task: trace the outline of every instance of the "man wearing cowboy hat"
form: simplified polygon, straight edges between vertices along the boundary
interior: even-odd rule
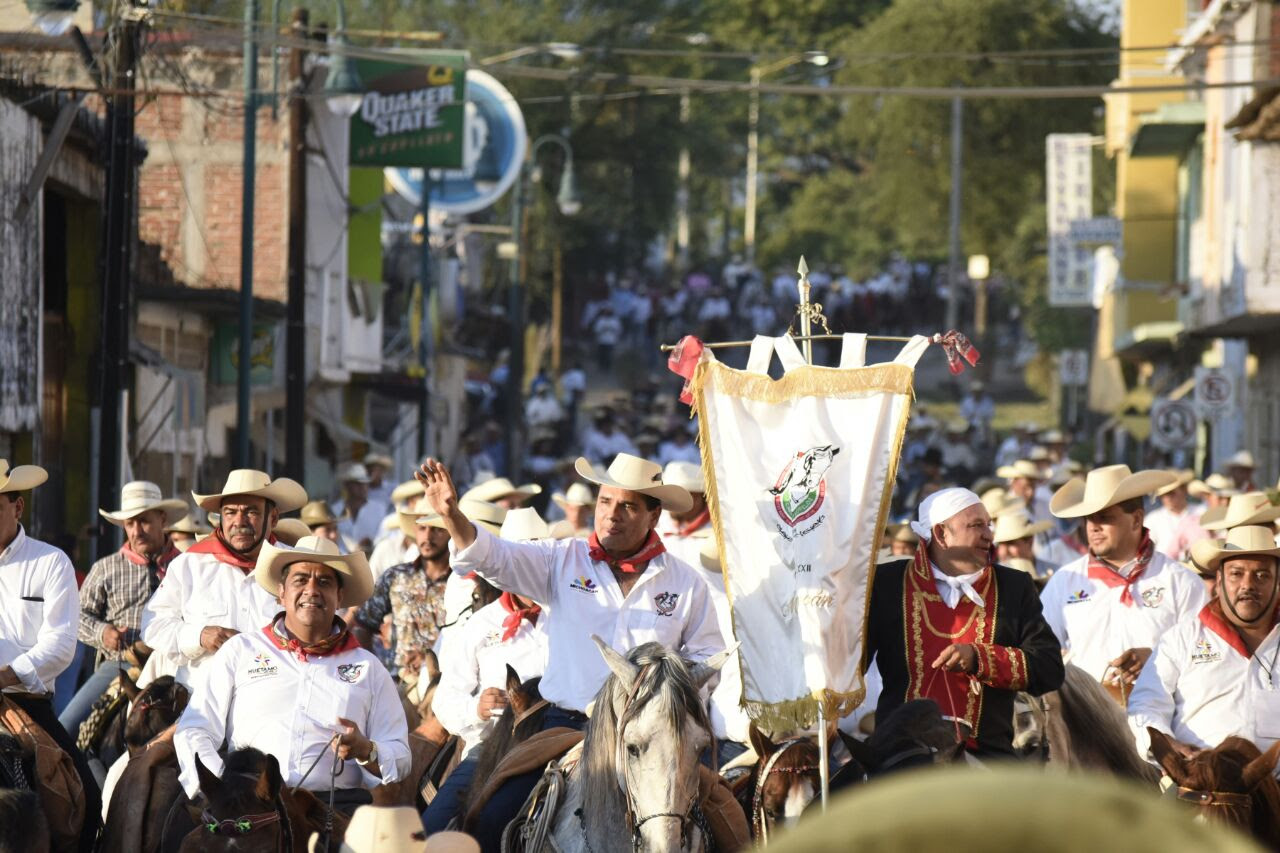
[[[342,520],[332,509],[326,500],[315,500],[307,503],[301,510],[299,514],[299,520],[307,527],[310,534],[319,536],[337,544],[341,553],[349,553],[356,550],[353,543],[343,537],[340,532],[339,527]]]
[[[1127,465],[1112,465],[1090,471],[1085,479],[1072,479],[1054,494],[1049,508],[1059,518],[1084,518],[1089,553],[1060,567],[1042,592],[1045,615],[1070,662],[1121,693],[1136,679],[1160,635],[1186,616],[1195,614],[1205,602],[1204,584],[1189,570],[1156,551],[1144,524],[1144,498],[1177,479],[1167,471],[1131,472]]]
[[[375,581],[390,567],[406,562],[411,562],[417,554],[417,546],[414,538],[405,534],[400,521],[400,512],[407,512],[410,508],[423,494],[421,485],[415,479],[400,484],[391,492],[392,510],[381,522],[382,534],[369,556],[369,562]]]
[[[996,476],[1008,480],[1008,494],[1025,502],[1026,512],[1036,521],[1047,519],[1049,514],[1047,505],[1037,498],[1037,489],[1047,477],[1038,464],[1026,459],[1018,459],[1013,464],[997,468]]]
[[[500,589],[521,595],[541,604],[549,648],[547,669],[540,686],[541,695],[554,705],[544,718],[544,729],[559,726],[583,729],[586,708],[609,674],[607,665],[588,639],[594,634],[606,638],[615,650],[627,651],[647,641],[657,641],[698,663],[725,649],[705,580],[690,566],[669,554],[655,531],[662,508],[686,513],[693,504],[687,489],[662,482],[662,469],[656,463],[620,453],[605,472],[580,457],[575,465],[578,475],[600,487],[595,512],[595,531],[587,542],[576,539],[527,543],[507,543],[476,525],[465,515],[446,467],[430,458],[416,475],[423,481],[427,499],[451,534],[455,573],[474,571]],[[498,819],[512,815],[537,781],[536,773],[508,781],[485,808],[482,824],[499,830]],[[481,838],[486,849],[498,840]]]
[[[1186,617],[1161,636],[1153,657],[1139,677],[1128,702],[1129,719],[1141,755],[1148,758],[1149,726],[1170,736],[1183,754],[1217,746],[1229,735],[1245,738],[1264,751],[1280,738],[1280,672],[1274,671],[1280,650],[1280,630],[1276,630],[1280,590],[1280,553],[1269,527],[1251,525],[1231,529],[1225,543],[1204,539],[1191,547],[1197,563],[1216,573],[1216,596],[1195,614]]]
[[[681,486],[688,491],[693,502],[691,507],[683,512],[663,511],[656,529],[668,551],[691,566],[698,566],[703,540],[712,535],[709,510],[705,496],[706,489],[700,464],[676,461],[668,464],[663,470],[662,479],[664,483]]]
[[[369,498],[370,475],[364,465],[353,461],[343,468],[338,478],[344,498],[333,504],[333,510],[340,517],[339,530],[342,535],[367,552],[372,550],[373,542],[379,537],[381,521],[386,513],[386,504],[375,505]]]
[[[1036,560],[1034,554],[1034,541],[1036,536],[1052,528],[1053,524],[1049,521],[1034,522],[1024,509],[1009,512],[996,516],[993,540],[997,560],[1004,565],[1009,565],[1009,560],[1016,559],[1031,561],[1036,577],[1047,578],[1057,567]]]
[[[299,509],[308,502],[304,488],[289,478],[271,479],[267,473],[250,469],[232,470],[218,494],[191,494],[200,510],[220,515],[216,531],[173,560],[159,586],[143,611],[142,640],[154,650],[144,677],[169,674],[190,688],[192,673],[202,667],[227,639],[242,631],[255,631],[278,610],[274,597],[255,582],[252,573],[262,546],[270,541],[280,513]]]
[[[212,533],[212,529],[204,523],[194,514],[189,513],[171,523],[163,530],[170,542],[178,552],[182,553],[201,539]]]
[[[1188,504],[1188,485],[1194,478],[1194,471],[1172,471],[1177,479],[1155,492],[1162,505],[1147,515],[1145,523],[1157,550],[1173,560],[1183,559],[1193,543],[1209,537],[1209,533],[1199,525],[1201,510]]]
[[[564,493],[555,492],[550,499],[564,512],[564,518],[551,524],[551,538],[562,539],[575,537],[584,539],[588,538],[592,530],[595,501],[595,495],[589,486],[580,482],[573,482]]]
[[[911,698],[933,698],[947,718],[953,720],[968,749],[980,755],[1013,756],[1013,707],[1017,691],[1038,695],[1059,688],[1065,673],[1059,646],[1042,615],[1034,583],[1026,573],[992,563],[990,516],[977,495],[966,488],[947,488],[924,500],[911,527],[922,541],[913,556],[876,566],[868,612],[864,671],[874,660],[883,681],[876,712],[878,723]]]
[[[158,586],[170,563],[180,552],[169,543],[164,531],[169,523],[187,513],[187,503],[179,499],[165,500],[158,485],[144,481],[125,483],[121,493],[121,507],[118,511],[99,510],[101,516],[110,523],[125,530],[126,541],[118,551],[99,560],[91,568],[80,591],[79,640],[97,649],[95,670],[60,714],[59,719],[68,732],[76,731],[89,714],[93,703],[119,674],[121,656],[139,640],[144,606]]]
[[[507,510],[519,508],[542,491],[541,486],[533,483],[517,486],[507,477],[493,477],[475,484],[462,495],[462,500],[492,503]]]
[[[407,775],[411,765],[406,718],[393,682],[379,661],[359,645],[336,610],[362,604],[372,590],[372,579],[363,553],[340,555],[334,542],[314,536],[301,538],[293,550],[263,544],[251,577],[282,609],[257,628],[231,637],[210,660],[202,676],[202,688],[194,692],[174,735],[182,787],[194,799],[201,785],[195,759],[216,776],[222,773],[221,749],[256,748],[277,758],[285,785],[327,792],[333,785],[340,793],[395,782]],[[329,761],[321,758],[319,770],[306,775],[313,763],[331,749],[342,759],[336,776],[330,776]],[[348,794],[339,798],[348,805],[371,801],[367,794]]]
[[[1225,466],[1227,475],[1232,479],[1235,488],[1242,493],[1255,491],[1259,488],[1254,482],[1253,477],[1256,467],[1253,455],[1249,450],[1240,450],[1227,461]]]
[[[392,470],[395,464],[393,459],[389,456],[371,451],[364,457],[363,462],[369,478],[368,490],[368,499],[369,503],[384,513],[391,507],[393,502],[391,496],[394,489],[393,485],[386,479],[386,475]]]

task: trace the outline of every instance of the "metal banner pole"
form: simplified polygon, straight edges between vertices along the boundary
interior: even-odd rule
[[[818,736],[820,783],[820,799],[822,812],[826,813],[828,802],[830,772],[829,763],[829,753],[828,730],[825,709],[825,702],[820,702],[818,706]]]
[[[797,270],[799,277],[797,284],[800,300],[798,308],[800,316],[802,351],[805,359],[808,364],[812,365],[813,361],[812,355],[811,324],[809,307],[811,286],[807,276],[809,271],[805,258],[801,256]]]

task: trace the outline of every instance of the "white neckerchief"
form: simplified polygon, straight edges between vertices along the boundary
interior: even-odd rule
[[[973,585],[985,569],[969,574],[954,576],[947,575],[931,562],[930,567],[940,595],[943,601],[949,608],[954,609],[958,604],[962,594],[979,607],[985,607],[984,601]]]

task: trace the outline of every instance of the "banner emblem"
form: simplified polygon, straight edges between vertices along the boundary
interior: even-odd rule
[[[840,448],[828,444],[797,453],[788,463],[769,492],[774,496],[774,505],[779,518],[788,525],[793,527],[817,513],[821,507],[826,493],[826,474]]]

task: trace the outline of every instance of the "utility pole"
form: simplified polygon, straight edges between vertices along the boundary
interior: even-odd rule
[[[256,158],[256,123],[258,63],[255,28],[258,16],[258,0],[248,0],[245,4],[243,57],[244,65],[244,98],[241,237],[239,351],[237,382],[237,436],[235,462],[237,468],[250,468],[251,388],[250,384],[253,332],[253,246]]]
[[[516,251],[510,260],[508,290],[508,320],[512,334],[508,344],[508,373],[505,392],[506,475],[514,481],[520,477],[521,455],[521,425],[524,420],[523,391],[524,361],[524,298],[522,274],[526,246],[523,237],[523,195],[527,166],[523,164],[512,187],[512,209],[511,232]],[[531,145],[528,157],[531,161],[535,153]]]
[[[118,500],[124,426],[122,398],[128,382],[130,307],[136,182],[135,121],[135,73],[139,40],[139,23],[130,4],[121,3],[121,25],[108,31],[118,35],[109,46],[114,55],[108,75],[110,94],[107,99],[108,155],[105,195],[101,345],[99,369],[99,415],[96,446],[98,457],[96,500],[98,506],[111,506]],[[116,529],[99,519],[92,550],[94,561],[116,549]]]
[[[432,450],[429,431],[430,395],[430,378],[433,356],[433,323],[431,311],[431,257],[429,239],[429,224],[431,181],[430,168],[424,165],[422,172],[421,193],[419,213],[421,220],[421,245],[419,273],[420,289],[422,296],[422,328],[419,354],[422,386],[418,414],[418,456],[421,460]]]
[[[306,326],[305,321],[306,284],[307,180],[306,132],[307,122],[307,84],[304,76],[307,51],[296,45],[291,49],[289,59],[289,87],[293,94],[289,104],[289,204],[286,336],[286,405],[285,412],[286,476],[305,483]],[[292,35],[298,43],[307,38],[309,17],[307,9],[295,7],[292,18]]]
[[[748,263],[754,263],[755,253],[756,211],[757,204],[759,123],[761,70],[757,67],[753,66],[750,72],[750,81],[747,152],[747,169],[743,236],[746,259]]]
[[[963,116],[963,101],[958,95],[952,98],[950,224],[948,276],[948,297],[945,328],[949,330],[957,328],[959,322],[961,263],[960,255],[961,249],[960,230],[961,208]]]

